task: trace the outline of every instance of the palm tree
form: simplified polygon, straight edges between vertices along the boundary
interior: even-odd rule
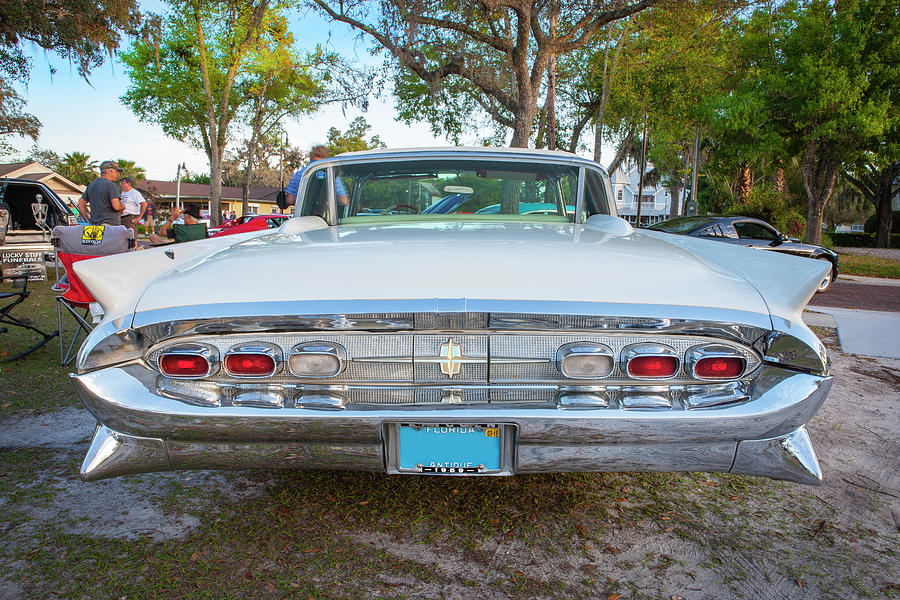
[[[97,161],[91,159],[90,155],[79,152],[73,152],[64,155],[59,167],[59,171],[64,177],[77,184],[86,185],[97,177]]]
[[[117,163],[119,168],[120,177],[131,177],[136,183],[146,179],[146,173],[143,167],[136,166],[135,161],[130,161],[123,159],[118,159]]]

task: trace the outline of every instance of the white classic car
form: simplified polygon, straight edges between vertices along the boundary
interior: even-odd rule
[[[664,233],[636,230],[615,215],[607,173],[595,163],[567,153],[523,150],[446,148],[351,153],[313,163],[305,171],[298,196],[297,215],[276,230],[247,233],[80,262],[74,268],[101,304],[105,317],[81,348],[73,381],[79,396],[99,422],[80,474],[89,480],[134,473],[175,469],[303,468],[368,470],[400,474],[479,475],[577,471],[713,471],[757,475],[814,485],[822,477],[805,425],[825,399],[832,383],[825,347],[801,321],[801,311],[823,277],[827,264]]]

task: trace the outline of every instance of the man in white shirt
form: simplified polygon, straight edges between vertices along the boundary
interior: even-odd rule
[[[134,188],[134,180],[130,177],[123,177],[119,182],[121,189],[121,201],[125,207],[122,217],[122,223],[134,231],[134,239],[138,240],[138,225],[143,221],[147,207],[147,202],[139,191]]]

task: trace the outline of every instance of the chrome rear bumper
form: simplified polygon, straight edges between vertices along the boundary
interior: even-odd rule
[[[116,367],[72,376],[76,392],[100,422],[81,470],[82,478],[93,480],[133,473],[180,469],[309,468],[386,471],[385,447],[390,441],[387,429],[397,422],[474,424],[498,421],[515,427],[514,473],[585,471],[708,471],[741,473],[816,485],[821,482],[821,473],[805,425],[826,398],[833,379],[767,366],[753,382],[748,402],[711,408],[669,410],[625,408],[616,404],[601,408],[536,407],[525,403],[396,407],[364,407],[333,411],[310,408],[260,408],[244,406],[195,406],[158,394],[157,389],[125,368]]]

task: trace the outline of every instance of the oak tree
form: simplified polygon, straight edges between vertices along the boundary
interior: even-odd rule
[[[541,0],[485,0],[449,4],[440,0],[387,0],[377,3],[360,0],[313,0],[323,13],[334,20],[346,23],[368,36],[387,51],[401,70],[401,76],[414,77],[421,85],[405,88],[411,102],[423,105],[420,114],[431,119],[433,128],[446,130],[451,136],[467,122],[455,117],[460,107],[470,114],[481,110],[501,126],[512,130],[511,146],[527,147],[532,133],[549,58],[574,51],[591,43],[596,33],[609,24],[637,13],[656,4],[661,0],[628,0],[621,2],[598,0],[576,3],[560,3]],[[559,22],[551,31],[551,20]]]

